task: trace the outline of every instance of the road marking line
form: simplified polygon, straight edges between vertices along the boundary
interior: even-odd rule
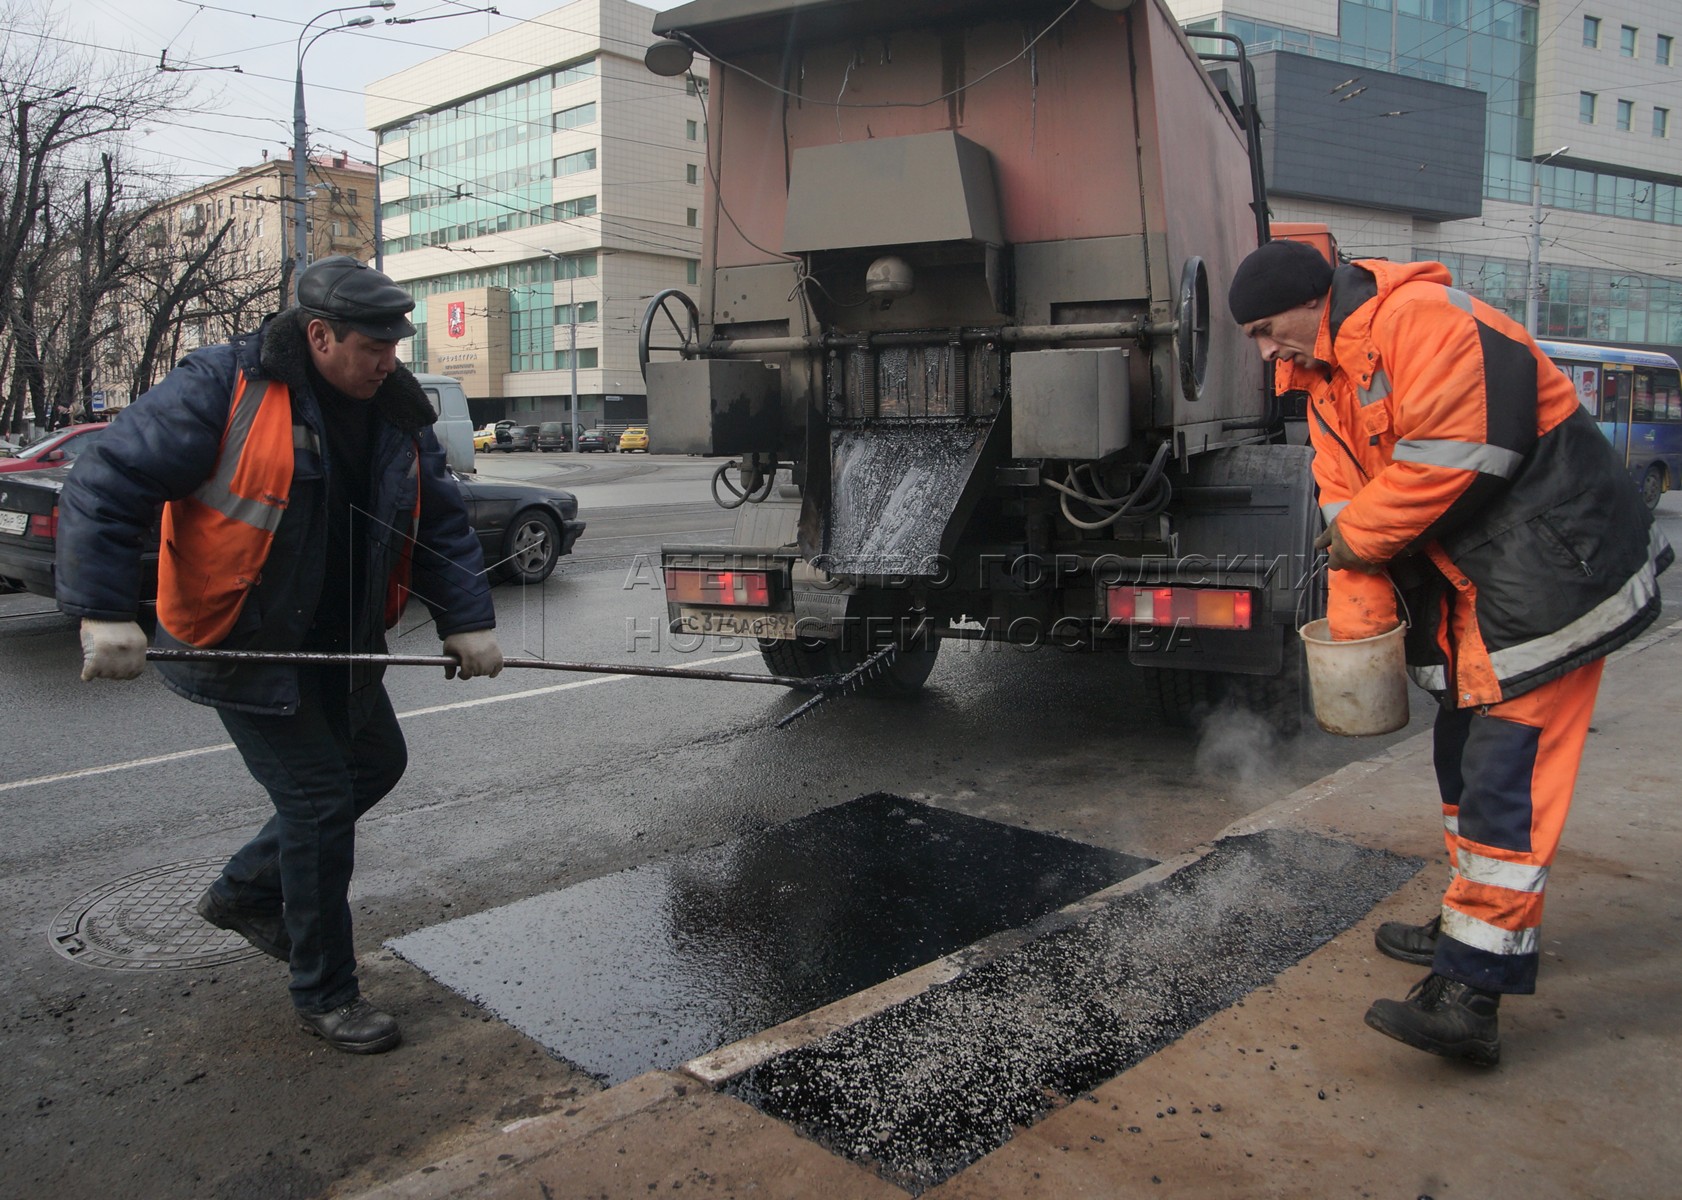
[[[66,781],[183,760],[233,749],[234,745],[230,742],[39,777],[0,783],[0,792]],[[646,676],[598,675],[583,679],[546,687],[425,707],[397,714],[399,719],[465,709],[552,694],[598,684],[646,678]],[[758,654],[758,650],[745,650],[730,654],[706,659],[685,665],[696,668],[704,668]]]

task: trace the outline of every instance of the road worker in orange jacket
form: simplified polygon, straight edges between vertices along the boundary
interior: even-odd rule
[[[1228,293],[1232,315],[1276,370],[1279,389],[1306,392],[1329,565],[1328,617],[1335,640],[1377,636],[1406,619],[1409,672],[1442,703],[1435,727],[1435,759],[1452,875],[1439,916],[1419,926],[1388,922],[1375,935],[1380,951],[1432,968],[1404,1001],[1377,1000],[1365,1015],[1369,1026],[1419,1049],[1482,1064],[1497,1063],[1499,995],[1534,992],[1544,888],[1564,825],[1606,654],[1636,637],[1660,612],[1657,578],[1674,557],[1604,436],[1581,408],[1573,386],[1514,321],[1456,288],[1442,264],[1361,260],[1335,267],[1308,245],[1283,240],[1261,246],[1238,267]]]
[[[346,255],[313,262],[298,278],[298,303],[229,344],[199,348],[125,411],[78,464],[61,497],[55,582],[60,608],[82,619],[83,680],[137,678],[145,667],[146,635],[136,620],[142,550],[158,507],[162,508],[155,638],[162,647],[379,655],[411,592],[430,608],[453,677],[495,676],[503,664],[480,548],[434,432],[435,413],[415,377],[396,359],[399,341],[412,335],[413,298],[385,275]],[[348,894],[354,867],[356,822],[404,776],[408,749],[377,665],[168,661],[158,666],[168,688],[216,710],[251,774],[270,795],[275,813],[231,859],[197,903],[199,916],[289,965],[291,1002],[303,1027],[346,1053],[377,1054],[400,1044],[399,1023],[360,993]]]

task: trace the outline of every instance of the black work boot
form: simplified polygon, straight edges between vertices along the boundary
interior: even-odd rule
[[[1441,913],[1421,925],[1410,925],[1403,922],[1384,922],[1375,933],[1375,944],[1380,952],[1397,960],[1419,965],[1433,964],[1436,943],[1440,928]]]
[[[207,889],[196,905],[196,914],[212,925],[238,934],[262,952],[283,962],[289,962],[292,942],[285,926],[282,909],[261,909],[236,905],[224,900],[211,889]]]
[[[401,1041],[400,1029],[394,1017],[374,1008],[370,1002],[361,996],[334,1009],[319,1013],[297,1010],[304,1028],[322,1038],[335,1048],[349,1053],[368,1054],[380,1053],[396,1047]]]
[[[1478,989],[1433,973],[1413,987],[1404,1001],[1381,999],[1374,1002],[1365,1015],[1366,1025],[1410,1046],[1445,1057],[1463,1059],[1476,1065],[1493,1066],[1499,1062],[1498,1007],[1500,994]]]

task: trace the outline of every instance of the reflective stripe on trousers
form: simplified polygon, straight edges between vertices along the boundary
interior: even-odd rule
[[[1440,709],[1435,728],[1435,756],[1452,878],[1444,898],[1434,971],[1489,991],[1527,993],[1535,990],[1544,889],[1565,823],[1603,669],[1602,658],[1515,699],[1484,708]]]

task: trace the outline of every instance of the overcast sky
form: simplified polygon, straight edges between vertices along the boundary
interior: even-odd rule
[[[327,0],[277,3],[271,0],[51,0],[62,39],[99,46],[115,63],[156,66],[163,54],[172,67],[240,67],[241,71],[203,70],[181,77],[192,81],[199,111],[147,130],[141,145],[154,161],[181,175],[183,188],[260,161],[264,150],[282,157],[290,146],[296,49],[303,22],[328,8]],[[375,26],[330,33],[316,41],[305,57],[306,108],[312,153],[344,150],[365,161],[373,159],[372,139],[364,127],[363,88],[372,81],[528,19],[566,6],[553,0],[496,0],[497,16],[471,12],[487,5],[469,0],[400,0],[390,12],[353,6],[340,16],[347,20],[363,12],[376,16]],[[410,26],[385,26],[384,16],[439,17]],[[655,11],[676,7],[681,0],[653,0],[643,5]],[[332,21],[316,22],[311,35]]]

